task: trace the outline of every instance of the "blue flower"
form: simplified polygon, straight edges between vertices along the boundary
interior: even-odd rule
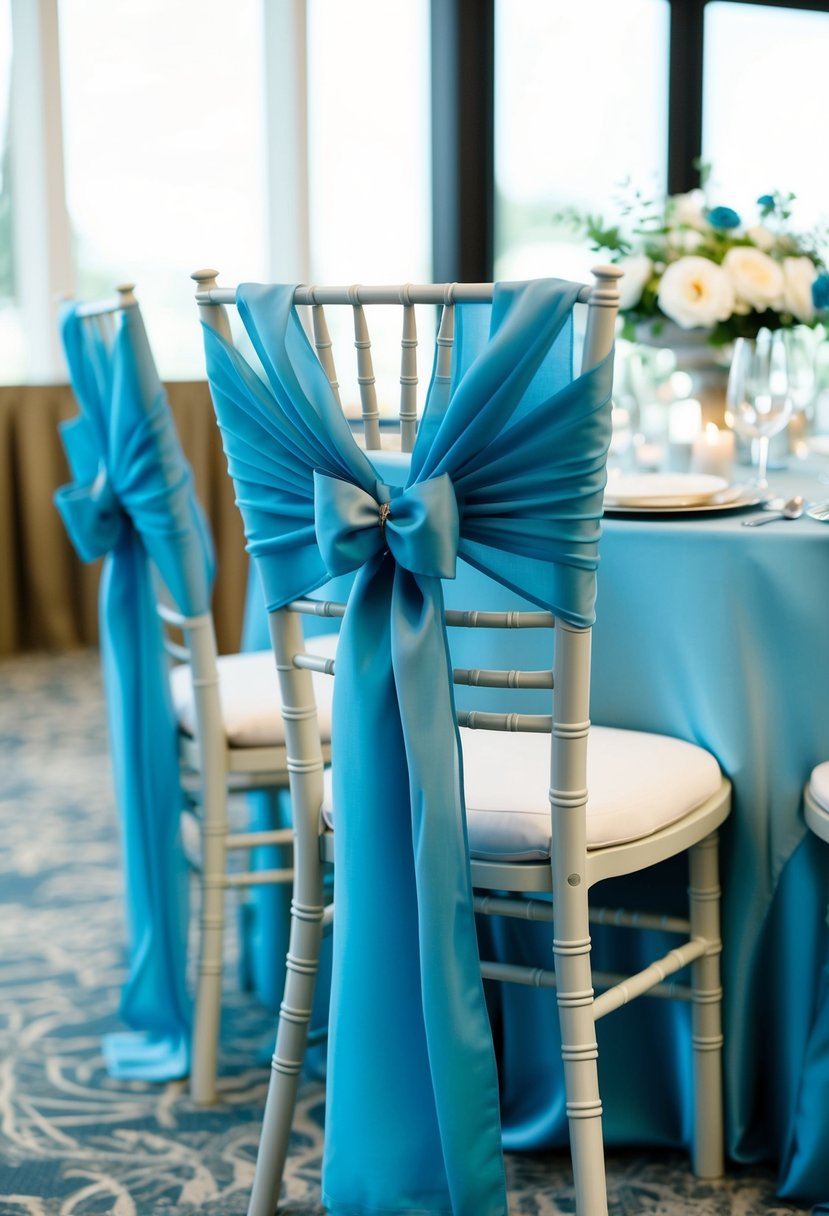
[[[773,211],[776,205],[774,196],[769,194],[762,195],[756,200],[758,205],[766,212]]]
[[[713,227],[717,229],[726,231],[737,227],[741,224],[741,219],[738,213],[729,207],[719,206],[708,211],[706,218],[709,224]]]
[[[811,286],[812,298],[815,309],[819,311],[829,308],[829,273],[824,272],[818,275],[813,281]]]

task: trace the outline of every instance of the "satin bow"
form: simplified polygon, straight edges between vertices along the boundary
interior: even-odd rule
[[[501,1145],[497,1074],[477,955],[461,769],[441,579],[453,577],[458,556],[578,626],[592,622],[599,527],[610,426],[611,359],[572,383],[571,317],[579,285],[540,281],[497,286],[492,305],[457,305],[452,382],[433,377],[404,486],[390,486],[357,445],[293,306],[294,287],[245,284],[236,292],[239,311],[266,377],[264,382],[216,331],[204,329],[208,379],[248,540],[271,611],[312,592],[335,575],[356,571],[338,646],[332,734],[337,890],[331,994],[323,1201],[332,1212],[451,1212],[455,1216],[505,1216],[507,1204]]]
[[[120,314],[111,344],[70,305],[62,316],[62,335],[73,388],[82,414],[60,428],[74,482],[56,491],[55,502],[79,556],[86,562],[104,556],[99,597],[100,643],[116,798],[122,823],[129,972],[122,994],[120,1015],[135,1033],[106,1036],[104,1051],[109,1071],[118,1076],[158,1080],[184,1076],[189,1070],[191,1008],[185,985],[187,920],[186,871],[177,828],[182,804],[177,749],[177,725],[170,701],[167,670],[150,563],[156,566],[177,606],[188,616],[208,611],[213,567],[211,539],[193,489],[191,472],[181,451],[164,392],[156,374],[138,310]]]
[[[56,502],[73,545],[83,561],[91,562],[109,552],[118,543],[127,522],[111,484],[105,465],[101,462],[96,476],[91,483],[69,486],[57,491]]]
[[[399,565],[410,571],[427,577],[451,579],[455,577],[459,530],[458,508],[451,480],[446,474],[403,489],[377,481],[374,496],[351,482],[314,471],[315,532],[323,560],[332,577],[354,571],[374,555],[389,550]]]

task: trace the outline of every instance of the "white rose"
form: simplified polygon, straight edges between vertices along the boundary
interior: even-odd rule
[[[734,292],[731,280],[719,265],[703,257],[690,256],[679,259],[667,267],[660,284],[658,295],[659,308],[682,328],[707,327],[730,318],[734,307]]]
[[[783,273],[779,265],[761,250],[745,246],[735,246],[728,251],[723,260],[723,268],[731,279],[737,299],[760,311],[780,306],[783,290]]]
[[[640,301],[644,287],[653,273],[653,263],[647,255],[641,254],[620,258],[616,264],[623,272],[623,278],[619,281],[620,303],[620,310],[633,309]]]
[[[774,245],[776,238],[774,233],[764,225],[758,224],[746,229],[745,236],[758,248],[764,252],[770,252]]]
[[[687,193],[672,196],[670,200],[670,209],[672,221],[678,225],[686,225],[693,228],[702,229],[706,226],[705,214],[706,208],[706,199],[703,191],[698,188]]]
[[[812,284],[817,276],[817,270],[811,259],[805,256],[784,258],[782,265],[783,283],[783,307],[801,322],[808,323],[814,320],[814,305],[812,295]]]
[[[669,231],[666,235],[666,241],[669,247],[682,254],[690,254],[695,252],[704,241],[704,236],[699,230],[687,228],[680,228]]]

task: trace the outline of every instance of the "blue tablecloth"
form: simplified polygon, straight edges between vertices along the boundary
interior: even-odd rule
[[[826,1061],[807,1063],[810,1039],[817,1027],[827,959],[826,911],[829,898],[829,849],[808,835],[802,813],[802,788],[814,764],[829,755],[829,650],[825,632],[829,599],[829,528],[806,518],[756,529],[743,527],[737,514],[684,522],[606,521],[594,655],[593,718],[605,724],[663,731],[699,743],[715,754],[735,787],[732,815],[723,833],[722,861],[725,1016],[725,1066],[728,1150],[739,1161],[769,1159],[778,1163],[781,1191],[811,1201],[829,1199],[829,1072]],[[774,490],[785,495],[798,491],[813,499],[827,496],[829,489],[803,467],[794,466],[774,478]],[[823,1086],[823,1118],[817,1123],[804,1101],[814,1102],[814,1085]]]
[[[756,529],[743,528],[739,513],[653,520],[606,518],[601,549],[591,709],[595,723],[663,732],[701,744],[714,753],[734,785],[733,812],[722,833],[726,1121],[727,1151],[734,1161],[771,1161],[778,1169],[781,1194],[811,1202],[829,1200],[829,1026],[829,847],[807,833],[802,815],[802,788],[813,765],[829,756],[829,650],[824,633],[829,601],[829,527],[806,518]],[[688,1006],[646,998],[600,1022],[598,1030],[605,1133],[608,1144],[681,1145],[690,1138],[691,1076]],[[567,1135],[554,994],[498,985],[489,993],[493,1030],[500,1056],[505,1147],[525,1149],[563,1145]],[[683,911],[687,876],[681,858],[641,878],[613,881],[596,890],[607,905]],[[642,966],[671,942],[650,934],[637,946],[623,930],[606,929],[594,937],[595,967]],[[482,952],[509,947],[548,965],[549,933],[543,926],[485,924]],[[446,588],[447,607],[503,606],[507,594],[467,567]],[[804,465],[774,475],[773,491],[829,498],[829,489]],[[537,666],[537,635],[531,631],[510,637],[509,665]],[[455,662],[462,666],[469,635],[459,632],[450,638]],[[459,704],[496,697],[492,690],[458,690]]]
[[[829,598],[829,527],[806,518],[756,529],[743,527],[739,513],[654,520],[606,518],[601,549],[591,711],[596,723],[667,733],[703,745],[714,753],[734,785],[733,812],[722,833],[723,958],[727,1151],[735,1161],[770,1161],[778,1167],[781,1194],[813,1202],[829,1199],[829,940],[826,919],[829,890],[829,846],[811,837],[802,818],[802,789],[813,765],[829,755],[829,648],[825,635]],[[689,1137],[691,1069],[687,1006],[647,999],[600,1022],[598,1032],[606,1139],[617,1144],[683,1144]],[[553,994],[503,987],[492,994],[493,1023],[502,1061],[504,1134],[508,1148],[536,1148],[564,1144],[567,1138]],[[684,908],[685,863],[674,861],[647,877],[604,884],[595,894],[610,906]],[[549,960],[549,937],[540,926],[482,928],[497,951],[508,939],[540,963]],[[612,966],[622,949],[633,966],[647,962],[647,951],[632,951],[622,930],[603,930],[594,936],[594,966]],[[803,465],[775,475],[774,492],[829,498],[829,488]],[[459,585],[447,595],[460,606],[468,589]],[[646,1035],[634,1033],[645,1018]]]

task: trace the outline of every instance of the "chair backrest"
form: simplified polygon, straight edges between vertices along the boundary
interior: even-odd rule
[[[109,480],[118,475],[125,483],[120,507],[129,516],[134,505],[135,524],[145,541],[146,551],[182,611],[201,611],[209,598],[213,559],[210,529],[193,487],[192,472],[182,450],[167,397],[157,371],[133,283],[117,287],[117,296],[96,302],[73,304],[63,321],[63,334],[72,385],[79,402],[82,417],[96,429],[101,462],[110,461]],[[181,535],[167,557],[154,542],[153,527],[139,525],[143,493],[152,505],[181,509]],[[139,470],[140,485],[130,475],[130,468]]]
[[[88,562],[104,556],[100,599],[100,639],[115,787],[123,827],[127,920],[132,929],[130,972],[122,1001],[122,1015],[135,1029],[151,1031],[145,1051],[157,1050],[159,1066],[164,1052],[152,1036],[166,1034],[172,1067],[186,1071],[189,1056],[190,1004],[185,985],[186,917],[180,898],[183,859],[178,839],[181,804],[176,721],[171,702],[162,630],[156,612],[155,576],[160,576],[179,612],[187,619],[208,616],[213,560],[208,528],[195,496],[190,469],[183,455],[131,286],[123,287],[116,298],[93,304],[67,303],[62,310],[61,330],[72,385],[81,413],[60,429],[74,481],[56,493],[56,504],[79,555]],[[129,1068],[138,1068],[143,1048],[124,1042]]]
[[[224,739],[218,689],[216,637],[209,600],[213,569],[213,548],[208,521],[195,495],[190,467],[181,448],[169,403],[158,374],[133,284],[124,284],[113,298],[76,306],[73,314],[82,334],[84,358],[72,361],[73,381],[88,414],[100,413],[99,421],[109,436],[102,444],[111,448],[110,463],[118,463],[117,446],[123,449],[121,480],[127,488],[120,508],[130,513],[130,502],[136,501],[140,509],[141,490],[131,475],[128,462],[140,470],[140,478],[146,482],[147,515],[137,511],[133,522],[140,537],[160,629],[159,642],[173,662],[191,665],[199,739]],[[203,762],[215,766],[217,780],[224,780],[221,750],[213,747]],[[153,520],[154,503],[159,506],[160,520]],[[95,392],[89,382],[84,385],[84,375],[94,380]],[[165,527],[172,543],[163,543]]]
[[[348,413],[353,402],[341,401],[337,364],[326,309],[348,310],[352,313],[353,340],[362,430],[366,450],[383,448],[382,435],[390,432],[396,415],[387,400],[382,415],[379,407],[372,338],[367,308],[381,314],[399,309],[399,395],[396,412],[399,451],[412,452],[418,427],[419,343],[419,314],[428,309],[439,311],[439,323],[427,348],[428,358],[436,358],[435,377],[448,380],[452,373],[455,330],[455,303],[493,301],[493,283],[468,284],[455,283],[418,285],[408,284],[387,286],[353,285],[349,287],[300,286],[293,292],[295,305],[308,309],[303,321],[337,400]],[[593,285],[580,288],[579,302],[588,306],[581,360],[582,373],[594,366],[613,350],[618,303],[617,281],[621,273],[613,266],[595,268]],[[226,306],[236,304],[236,290],[217,287],[218,270],[199,270],[191,275],[198,285],[196,299],[203,322],[229,341],[233,341]],[[384,364],[388,365],[389,350],[383,350]],[[391,329],[384,325],[384,338]],[[351,422],[358,422],[351,409]]]
[[[430,386],[452,385],[455,359],[468,363],[479,348],[457,351],[455,341],[455,306],[465,302],[491,304],[494,284],[447,284],[333,287],[321,286],[297,287],[293,293],[293,304],[308,311],[301,319],[335,398],[381,475],[402,481],[418,432],[419,343],[417,309],[437,308],[438,318],[429,326],[434,339],[427,343],[427,359],[433,363]],[[457,710],[458,724],[480,730],[553,732],[553,759],[557,787],[565,791],[584,790],[590,659],[589,631],[525,601],[523,610],[447,609],[445,625],[470,634],[470,642],[449,645],[464,658],[482,650],[478,638],[487,638],[483,651],[492,650],[491,632],[552,630],[558,623],[559,644],[547,648],[557,670],[506,669],[464,665],[453,668],[453,682],[466,689],[500,690],[469,698],[470,707]],[[312,671],[334,674],[335,661],[306,652],[302,619],[344,617],[350,578],[334,580],[325,591],[299,597],[270,615],[271,634],[281,680],[284,705],[295,708],[287,717],[288,750],[295,757],[295,812],[298,830],[314,837],[319,830],[322,760],[313,715]],[[612,354],[618,305],[617,268],[597,267],[593,285],[580,288],[577,302],[588,305],[581,359],[581,375],[595,368]],[[369,313],[394,308],[400,311],[397,402],[378,402]],[[237,290],[217,287],[215,270],[195,271],[196,299],[205,326],[232,343],[227,306],[237,304]],[[337,367],[344,351],[334,351],[327,313],[334,309],[351,312],[357,398],[343,399]],[[541,693],[547,713],[500,712],[500,707],[529,690],[538,708]],[[505,587],[480,579],[485,602],[503,600]],[[539,652],[538,643],[517,643],[517,653]],[[575,819],[569,814],[559,832],[570,831]],[[556,689],[554,715],[551,711],[549,690]],[[241,508],[245,516],[244,492],[237,483]],[[569,793],[563,803],[573,809]],[[505,594],[517,602],[514,590]]]

